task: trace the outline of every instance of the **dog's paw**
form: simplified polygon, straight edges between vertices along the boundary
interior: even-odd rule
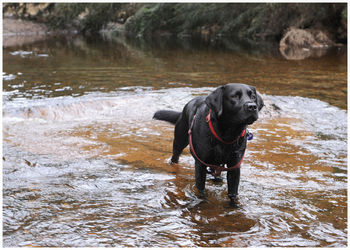
[[[173,165],[178,163],[179,159],[178,157],[172,157],[169,162],[170,165]]]
[[[179,162],[175,162],[171,160],[169,160],[169,165],[172,165],[170,166],[177,164]]]
[[[235,208],[240,208],[240,204],[238,202],[231,200],[230,203],[230,207]]]
[[[234,194],[233,195],[231,194],[228,195],[230,199],[230,206],[234,208],[239,208],[240,206],[240,204],[238,200],[238,196]]]
[[[201,199],[205,199],[205,189],[201,190],[198,190],[197,188],[198,194],[198,198]]]

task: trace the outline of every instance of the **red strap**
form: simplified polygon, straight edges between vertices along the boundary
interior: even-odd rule
[[[201,163],[207,167],[208,167],[214,170],[214,172],[210,173],[214,176],[218,176],[220,175],[222,171],[231,171],[235,169],[240,167],[242,163],[244,156],[244,154],[242,157],[239,162],[235,165],[231,167],[227,168],[222,166],[215,165],[206,163],[199,158],[194,149],[193,143],[192,140],[192,129],[196,116],[196,114],[193,118],[190,128],[188,132],[189,136],[189,139],[190,149],[194,157]],[[242,133],[243,137],[244,136],[245,132],[245,129]],[[210,118],[210,111],[207,117],[207,119],[209,115]],[[244,134],[243,133],[244,131]]]
[[[222,171],[231,171],[235,169],[240,167],[242,163],[244,158],[244,153],[243,155],[239,162],[235,165],[231,167],[227,168],[226,168],[222,166],[217,166],[214,168],[215,172],[211,174],[214,176],[218,176],[220,175]]]
[[[225,141],[219,137],[214,128],[211,121],[211,109],[209,109],[209,112],[206,118],[206,120],[212,133],[216,138],[217,139],[222,143],[225,144],[232,144],[236,142],[237,142],[237,141],[240,137],[244,137],[246,132],[246,129],[243,130],[241,136],[235,139],[234,141],[228,142]]]

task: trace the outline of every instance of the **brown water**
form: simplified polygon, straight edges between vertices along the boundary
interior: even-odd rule
[[[347,247],[347,114],[345,110],[347,93],[347,70],[346,51],[331,51],[325,57],[294,61],[286,60],[275,52],[267,53],[233,46],[229,49],[208,48],[186,44],[150,46],[122,42],[86,41],[82,39],[63,40],[59,38],[19,47],[3,49],[3,246],[8,247],[31,246],[87,247],[94,246],[135,247],[269,247],[275,246]],[[222,183],[207,182],[207,198],[200,200],[194,187],[194,161],[187,148],[176,166],[167,165],[171,154],[173,127],[165,123],[152,120],[153,113],[160,108],[179,110],[194,96],[207,94],[217,86],[229,82],[243,82],[256,86],[267,103],[259,121],[249,128],[255,139],[249,143],[245,159],[242,166],[239,194],[240,208],[231,208],[226,193],[226,180]]]

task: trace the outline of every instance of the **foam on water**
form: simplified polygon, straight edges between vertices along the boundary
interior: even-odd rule
[[[48,122],[52,126],[61,126],[72,127],[100,123],[106,124],[110,123],[117,124],[118,129],[126,134],[131,133],[129,128],[140,128],[135,133],[141,136],[158,132],[149,127],[154,113],[157,109],[169,109],[181,111],[184,105],[191,99],[197,95],[205,95],[214,89],[210,88],[180,88],[156,90],[139,87],[127,87],[111,93],[94,93],[79,97],[62,97],[30,100],[26,99],[21,99],[10,102],[5,102],[3,106],[3,118],[5,129],[7,124],[12,124],[23,121],[27,126],[31,124]],[[290,141],[300,146],[305,146],[311,152],[318,155],[340,157],[346,155],[347,145],[347,115],[345,111],[318,100],[299,97],[265,96],[265,99],[269,99],[283,111],[284,116],[299,119],[303,122],[293,124],[293,129],[310,131],[313,135],[303,141]],[[271,110],[271,105],[264,108]],[[265,118],[263,113],[261,120]]]

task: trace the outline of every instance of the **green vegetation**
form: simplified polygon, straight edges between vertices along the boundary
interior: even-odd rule
[[[346,19],[346,4],[290,3],[155,3],[151,4],[146,4],[133,16],[129,19],[125,25],[125,30],[129,35],[148,36],[155,34],[162,34],[162,32],[167,32],[179,36],[185,35],[210,36],[225,36],[256,41],[275,40],[280,40],[283,34],[288,28],[293,26],[301,29],[318,27],[325,30],[338,36],[337,29],[343,25],[342,20]]]
[[[53,29],[75,29],[86,34],[94,34],[111,22],[121,24],[117,27],[130,37],[148,37],[170,35],[181,37],[190,36],[211,39],[223,36],[258,42],[263,41],[279,41],[287,30],[291,27],[302,29],[318,29],[330,34],[335,41],[344,43],[347,39],[347,3],[341,3],[136,3],[51,3],[45,4],[27,3],[5,3],[3,10],[5,14],[11,12],[18,16],[47,23]],[[34,10],[39,7],[39,11]]]
[[[115,3],[82,3],[78,4],[64,3],[57,3],[54,8],[48,20],[49,23],[52,28],[77,28],[84,33],[95,33],[99,31],[107,22],[112,21],[116,21],[117,17],[116,13],[121,9],[121,4]]]

